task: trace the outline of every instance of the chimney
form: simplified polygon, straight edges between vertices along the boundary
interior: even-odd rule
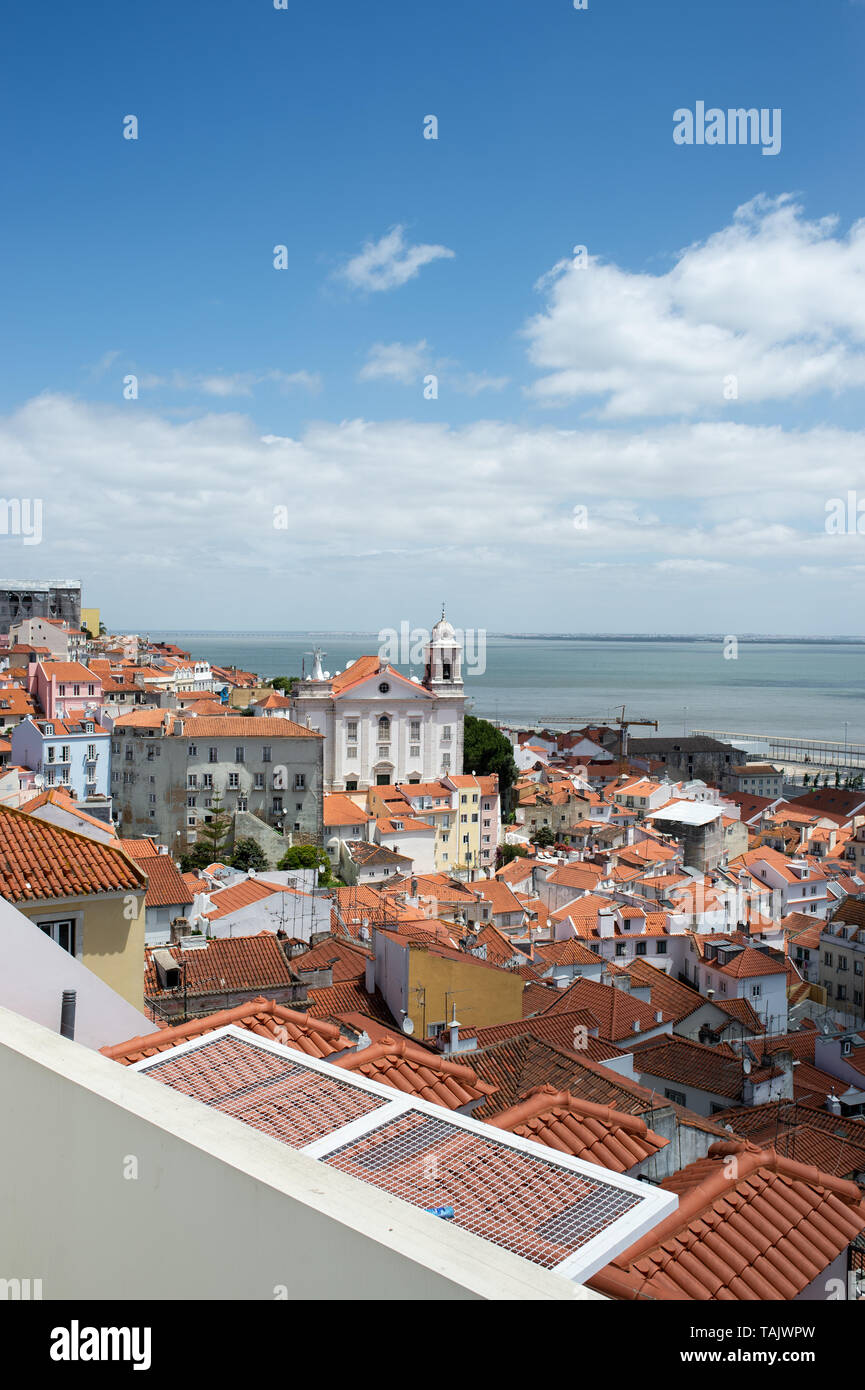
[[[62,994],[60,1028],[60,1035],[69,1039],[74,1039],[76,1010],[76,990],[64,990]]]
[[[659,1024],[663,1022],[663,1012],[660,1010],[655,1010],[655,1021]]]
[[[827,1097],[826,1104],[827,1110],[834,1115],[841,1116],[841,1104],[839,1098],[835,1095],[833,1090]]]
[[[632,1025],[632,1033],[636,1034],[640,1033],[641,1029],[640,1021],[638,1019],[634,1019]]]

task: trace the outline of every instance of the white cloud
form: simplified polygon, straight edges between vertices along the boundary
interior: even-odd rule
[[[415,383],[422,377],[430,361],[430,351],[428,343],[423,339],[411,345],[399,342],[374,344],[370,351],[366,362],[358,375],[359,380],[367,380],[389,378],[407,385]]]
[[[761,196],[738,208],[729,226],[680,252],[672,269],[661,275],[628,272],[590,255],[587,268],[564,260],[539,280],[537,288],[547,296],[547,307],[524,327],[531,361],[542,373],[530,391],[539,401],[553,404],[599,396],[601,417],[691,414],[700,409],[724,410],[726,379],[735,376],[741,404],[810,395],[819,390],[840,391],[865,384],[865,220],[856,223],[845,237],[838,234],[836,217],[809,222],[787,195],[774,199]]]
[[[392,290],[399,287],[417,276],[422,267],[440,259],[452,259],[456,254],[443,245],[425,244],[410,245],[406,243],[404,226],[396,225],[376,242],[366,242],[361,252],[351,258],[336,274],[354,288],[371,292]]]
[[[782,594],[787,628],[807,629],[808,603],[841,630],[840,612],[855,612],[852,587],[863,580],[848,568],[865,560],[865,537],[826,534],[825,502],[857,486],[865,434],[825,428],[792,432],[730,424],[665,426],[641,432],[533,429],[488,420],[455,430],[443,424],[355,420],[311,425],[300,437],[262,436],[244,414],[219,412],[176,423],[139,402],[113,407],[87,405],[66,396],[45,394],[0,420],[0,452],[12,477],[23,477],[45,504],[40,570],[82,575],[87,592],[116,612],[147,611],[147,622],[178,626],[177,584],[183,582],[183,621],[224,628],[231,601],[256,614],[249,626],[286,625],[283,603],[288,579],[301,609],[314,589],[316,622],[345,625],[344,604],[356,593],[359,611],[385,616],[410,584],[435,587],[446,573],[467,616],[481,604],[508,626],[523,587],[529,603],[545,583],[544,626],[574,627],[574,605],[593,604],[581,626],[640,628],[634,613],[678,577],[686,578],[671,627],[706,629],[708,605],[727,604],[738,583],[750,631],[771,628],[763,605]],[[571,582],[575,573],[602,566],[611,583],[596,599]],[[800,567],[830,568],[820,602],[812,597],[820,580]],[[288,530],[273,528],[275,506],[288,508]],[[587,507],[587,527],[573,525],[576,505]],[[775,499],[789,499],[782,515]]]
[[[423,339],[415,343],[377,343],[370,349],[367,360],[358,374],[358,380],[391,379],[405,385],[414,385],[421,381],[426,373],[435,372],[449,389],[473,397],[485,391],[500,392],[509,384],[510,378],[506,376],[494,376],[485,372],[465,372],[451,359],[435,357],[428,342]]]
[[[164,375],[148,373],[142,375],[139,383],[142,389],[151,390],[166,388],[177,391],[193,392],[218,398],[251,397],[256,386],[265,383],[275,383],[284,395],[297,386],[314,393],[321,389],[322,382],[320,374],[301,370],[290,373],[277,369],[268,369],[260,372],[210,373],[188,373],[176,370]]]

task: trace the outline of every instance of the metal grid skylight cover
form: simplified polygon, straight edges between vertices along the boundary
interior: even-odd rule
[[[318,1074],[293,1059],[303,1054],[277,1053],[237,1045],[235,1038],[220,1038],[180,1054],[164,1054],[144,1068],[147,1074],[208,1105],[234,1117],[297,1149],[353,1120],[371,1114],[387,1102],[333,1076]]]
[[[448,1122],[413,1110],[338,1148],[322,1161],[424,1209],[452,1212],[453,1223],[544,1267],[554,1269],[641,1201],[637,1194],[612,1188],[601,1177],[596,1181],[558,1166],[551,1157],[518,1151],[494,1139],[460,1129]]]
[[[500,1130],[307,1055],[230,1025],[132,1066],[137,1070],[241,1121],[335,1169],[424,1210],[525,1259],[573,1279],[586,1279],[676,1208],[676,1195]]]

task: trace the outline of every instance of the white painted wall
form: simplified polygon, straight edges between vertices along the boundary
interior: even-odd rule
[[[5,900],[0,899],[0,1008],[11,1010],[55,1032],[59,1031],[62,995],[64,989],[77,990],[75,1039],[93,1050],[153,1030],[153,1023],[126,1001],[79,961],[54,942],[32,922]]]

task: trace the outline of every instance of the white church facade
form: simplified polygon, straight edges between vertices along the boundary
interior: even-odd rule
[[[442,776],[462,773],[465,693],[462,678],[462,649],[453,628],[444,616],[433,629],[424,651],[425,671],[423,679],[406,677],[379,655],[365,655],[348,664],[344,671],[332,675],[322,669],[322,653],[316,650],[312,674],[300,682],[291,695],[291,719],[324,734],[324,782],[326,792],[364,790],[373,785],[433,781]]]

